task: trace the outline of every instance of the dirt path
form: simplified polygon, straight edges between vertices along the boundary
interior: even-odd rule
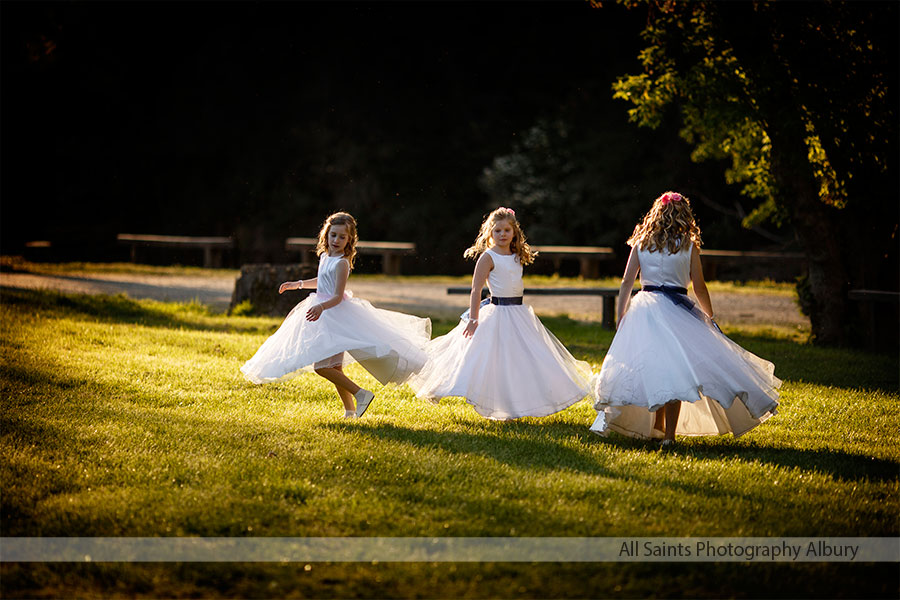
[[[228,309],[234,284],[234,276],[214,277],[94,273],[88,274],[48,275],[0,272],[0,286],[7,288],[50,289],[68,292],[98,294],[124,293],[133,298],[183,302],[195,300],[219,310]],[[403,283],[352,280],[350,287],[355,295],[368,300],[379,307],[411,313],[454,319],[467,307],[467,297],[462,295],[448,295],[446,283],[413,282]],[[723,324],[764,325],[809,328],[809,321],[800,312],[794,300],[790,297],[760,293],[717,293],[712,296],[718,320]],[[526,301],[539,313],[545,315],[568,314],[577,320],[600,321],[600,298],[580,296],[527,296]]]

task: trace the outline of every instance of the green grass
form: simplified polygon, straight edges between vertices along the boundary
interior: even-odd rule
[[[408,388],[382,388],[357,365],[347,374],[379,395],[363,420],[346,422],[331,384],[311,373],[287,383],[253,386],[237,370],[278,325],[279,319],[223,316],[200,305],[133,301],[124,296],[90,296],[4,289],[0,303],[0,398],[0,492],[0,524],[4,536],[894,536],[900,534],[900,442],[897,437],[898,357],[813,347],[773,330],[726,330],[740,345],[774,362],[783,384],[780,414],[744,437],[684,439],[677,454],[660,455],[651,444],[614,436],[602,440],[587,431],[595,413],[585,401],[548,418],[498,422],[482,419],[461,399],[445,399],[439,406],[416,400]],[[852,596],[897,596],[897,565],[571,564],[416,564],[212,565],[45,565],[5,564],[0,571],[3,596],[392,596],[545,597],[568,596],[826,596],[841,590]],[[599,365],[613,334],[563,317],[543,320],[578,357]],[[449,330],[452,322],[435,322],[436,335]]]

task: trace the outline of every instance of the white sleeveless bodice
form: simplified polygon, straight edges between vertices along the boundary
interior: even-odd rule
[[[490,272],[488,278],[488,286],[492,297],[519,297],[523,295],[524,289],[522,278],[523,268],[516,254],[502,255],[490,249],[486,249],[493,261],[494,267]]]
[[[666,250],[652,252],[645,250],[638,250],[638,257],[640,264],[640,280],[642,285],[663,285],[687,288],[690,281],[690,266],[692,246],[689,246],[672,255]]]
[[[317,285],[316,294],[327,298],[335,296],[337,273],[337,267],[341,261],[346,261],[345,257],[331,257],[324,253],[320,257],[317,275]]]

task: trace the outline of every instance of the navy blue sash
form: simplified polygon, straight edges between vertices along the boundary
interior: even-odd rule
[[[479,303],[482,308],[488,304],[501,305],[499,306],[514,305],[523,305],[523,297],[494,297],[490,296],[485,298]],[[469,308],[459,316],[461,320],[468,320],[470,313]]]
[[[658,292],[662,293],[674,303],[681,306],[687,310],[692,311],[694,307],[694,303],[687,295],[687,288],[663,285],[659,286],[655,285],[644,285],[641,290],[647,292]]]
[[[493,296],[489,298],[491,304],[504,306],[509,305],[523,305],[523,296],[515,297],[493,297]]]
[[[681,306],[696,318],[705,321],[709,320],[707,316],[703,313],[687,295],[687,289],[682,287],[662,285],[646,285],[642,287],[641,291],[646,292],[657,292],[663,294],[677,306]],[[715,321],[710,321],[721,334],[721,330]]]

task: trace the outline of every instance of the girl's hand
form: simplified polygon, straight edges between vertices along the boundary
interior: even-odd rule
[[[286,291],[294,289],[300,289],[302,286],[302,281],[298,282],[285,282],[281,284],[277,293],[281,294]]]
[[[305,318],[309,321],[316,321],[321,315],[324,309],[321,304],[314,304],[308,311]]]
[[[478,324],[477,320],[469,320],[467,325],[463,333],[465,338],[471,338],[474,334],[477,328]]]

